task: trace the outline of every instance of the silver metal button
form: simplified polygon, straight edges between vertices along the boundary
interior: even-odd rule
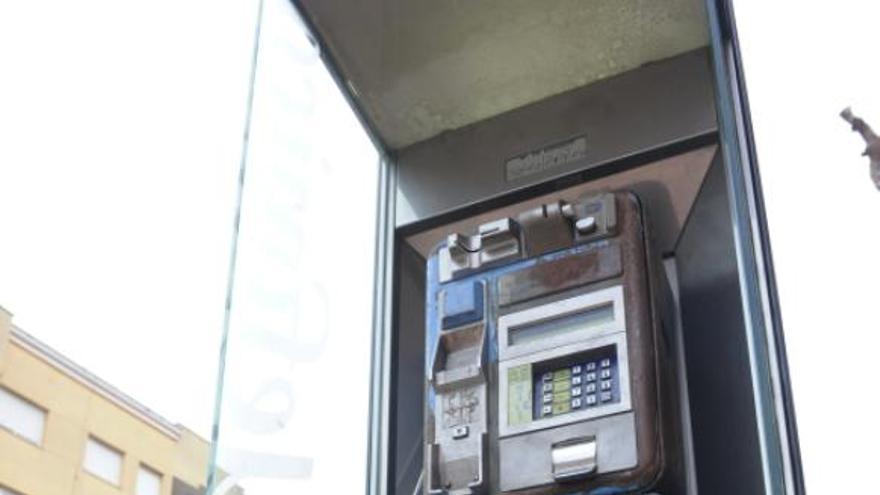
[[[548,416],[552,414],[552,405],[544,405],[542,409],[542,415],[544,416]]]
[[[574,375],[580,374],[582,372],[582,368],[580,365],[576,365],[571,368],[571,373]]]
[[[574,396],[580,396],[582,392],[582,390],[580,386],[576,386],[578,387],[573,387],[571,390],[571,395]]]
[[[453,438],[456,439],[464,438],[468,436],[469,434],[469,426],[465,425],[463,426],[456,427],[453,431]]]
[[[605,379],[607,379],[611,377],[612,373],[610,369],[602,369],[600,372],[600,378]]]
[[[612,400],[612,393],[610,392],[602,392],[600,397],[602,402],[608,402]]]
[[[596,381],[597,378],[597,374],[594,372],[589,372],[591,373],[587,373],[585,378],[587,382],[591,382]]]
[[[594,405],[597,403],[597,399],[595,394],[590,394],[585,397],[585,401],[587,405]]]
[[[597,469],[597,446],[595,437],[587,437],[563,441],[553,445],[551,451],[551,459],[553,476],[555,480],[560,482],[581,479],[594,473]]]
[[[591,233],[596,230],[597,225],[596,218],[592,216],[587,216],[589,217],[582,218],[576,221],[575,226],[579,234],[585,235]]]
[[[606,368],[611,366],[611,360],[608,358],[604,358],[606,359],[602,359],[600,365],[601,367]]]
[[[572,385],[580,385],[582,382],[582,377],[580,376],[574,376],[571,381]]]
[[[601,390],[605,391],[607,390],[611,390],[612,386],[612,382],[609,380],[603,380],[600,385]]]
[[[582,405],[582,399],[578,397],[571,400],[571,407],[574,409],[580,408]]]
[[[542,402],[545,404],[552,403],[553,397],[552,393],[548,393],[543,395]]]
[[[552,392],[553,388],[553,386],[552,382],[548,382],[550,383],[544,383],[542,387],[542,391],[545,392]]]
[[[588,371],[592,371],[596,370],[597,366],[595,362],[591,362],[586,364],[586,370]]]
[[[592,393],[596,392],[597,388],[597,387],[595,383],[590,383],[585,385],[585,389],[586,393]]]

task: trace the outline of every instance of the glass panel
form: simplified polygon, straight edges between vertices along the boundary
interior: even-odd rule
[[[365,487],[376,202],[378,154],[333,81],[287,0],[268,0],[265,5],[242,202],[225,363],[225,373],[217,427],[215,478],[230,475],[210,488],[212,493],[226,493],[236,483],[249,494],[301,493],[318,494],[357,493]]]
[[[102,442],[90,437],[87,441],[84,459],[84,469],[93,474],[115,485],[119,485],[122,465],[122,454]]]
[[[141,466],[138,471],[136,491],[136,495],[160,495],[161,489],[161,483],[162,479],[160,474],[148,468]]]
[[[0,387],[0,425],[25,439],[38,445],[42,443],[45,420],[45,412],[32,404]]]

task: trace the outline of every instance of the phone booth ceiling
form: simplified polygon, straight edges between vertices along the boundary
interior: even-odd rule
[[[356,2],[337,0],[301,0],[297,1],[335,59],[339,69],[374,128],[388,147],[397,149],[522,106],[657,61],[707,45],[707,37],[703,3],[699,0],[574,0],[542,2],[531,0],[436,1],[414,0],[372,0]]]

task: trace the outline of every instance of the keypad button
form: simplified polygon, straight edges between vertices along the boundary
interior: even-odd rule
[[[553,379],[553,373],[549,372],[548,373],[544,373],[542,376],[542,381],[545,382],[551,382]]]
[[[574,386],[571,390],[571,395],[574,396],[580,396],[582,392],[582,388],[579,386],[575,387]]]
[[[582,373],[582,368],[580,365],[576,365],[572,367],[571,372],[574,376],[575,375]]]
[[[611,378],[612,373],[611,369],[602,369],[600,372],[600,378],[605,379]]]
[[[544,394],[542,400],[543,403],[546,404],[552,403],[553,399],[553,394],[551,393],[546,393],[548,394]]]
[[[551,415],[553,410],[552,405],[544,405],[542,408],[542,415],[545,416]]]
[[[597,398],[595,394],[590,394],[585,397],[585,401],[588,406],[591,406],[596,404],[597,402]]]
[[[553,411],[552,411],[554,415],[566,413],[570,411],[570,403],[568,399],[563,402],[554,402],[553,406]]]
[[[565,401],[569,400],[571,396],[571,393],[569,389],[563,390],[556,390],[553,392],[554,402]]]
[[[576,409],[581,407],[582,405],[582,399],[580,398],[576,398],[572,399],[571,404],[572,409]]]
[[[611,390],[612,386],[612,382],[609,380],[603,380],[600,385],[601,390],[605,391],[610,390]]]
[[[580,385],[582,382],[582,377],[580,376],[573,376],[571,381],[572,385]]]
[[[595,362],[590,362],[585,365],[586,371],[592,371],[596,370],[597,366]]]
[[[597,374],[594,372],[590,372],[586,374],[585,378],[587,382],[592,382],[596,381],[597,377]]]
[[[590,383],[585,385],[585,389],[586,393],[592,393],[596,392],[597,388],[597,387],[595,383]]]
[[[553,384],[551,383],[544,383],[542,387],[542,391],[545,392],[552,392],[553,388]]]
[[[608,402],[612,400],[612,393],[610,392],[602,392],[600,396],[602,402]]]
[[[567,369],[563,369],[561,370],[557,370],[553,372],[553,381],[565,380],[569,380],[571,376],[571,370]]]
[[[601,360],[600,365],[603,368],[607,368],[611,366],[611,360],[608,358],[606,358]]]

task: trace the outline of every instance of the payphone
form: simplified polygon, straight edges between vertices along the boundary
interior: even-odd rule
[[[374,302],[370,343],[355,350],[370,360],[369,383],[366,492],[370,495],[513,493],[519,494],[800,495],[803,491],[797,434],[765,213],[730,0],[551,2],[449,2],[292,0],[314,47],[379,152],[375,258],[362,243],[353,251],[347,242],[328,243],[375,275]],[[374,154],[338,147],[349,138],[344,131],[316,141],[321,163],[373,160]],[[321,167],[330,185],[348,179],[345,167]],[[346,451],[359,449],[355,433],[344,437]],[[373,238],[365,222],[353,222],[363,229],[351,238]],[[337,293],[341,305],[367,302]],[[356,393],[343,414],[358,414]],[[321,106],[333,120],[346,109]],[[323,462],[325,472],[343,464]]]
[[[562,200],[482,224],[473,235],[451,234],[434,252],[427,262],[424,494],[528,493],[551,494],[682,493],[676,485],[679,447],[673,365],[664,334],[663,297],[666,286],[649,241],[647,220],[636,195],[628,192],[607,192],[567,202]]]

